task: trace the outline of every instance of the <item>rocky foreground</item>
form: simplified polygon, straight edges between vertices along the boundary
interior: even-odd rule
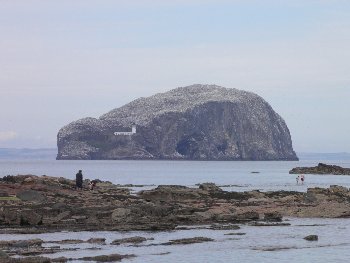
[[[345,168],[335,165],[328,165],[323,163],[319,163],[317,166],[313,167],[297,167],[292,169],[289,173],[292,174],[323,174],[342,175],[350,175],[350,168]]]
[[[87,187],[89,180],[84,181],[85,188],[81,190],[74,190],[75,182],[69,179],[46,176],[21,175],[17,176],[6,176],[0,180],[0,233],[37,233],[59,231],[89,231],[98,230],[121,231],[137,230],[158,231],[184,228],[194,225],[202,225],[214,229],[238,229],[237,224],[248,224],[258,226],[284,225],[289,223],[282,221],[283,216],[304,217],[316,217],[339,218],[350,217],[350,190],[340,186],[332,186],[328,189],[316,188],[309,188],[306,193],[287,191],[263,192],[256,191],[242,192],[227,192],[210,183],[200,184],[198,188],[170,185],[159,186],[152,190],[146,190],[132,195],[129,189],[115,185],[109,182],[98,182],[96,188],[90,192]],[[30,247],[27,243],[5,241],[0,243],[0,251],[13,251],[13,248]],[[181,243],[186,244],[194,242],[206,242],[211,241],[202,237],[198,237],[193,240],[173,240],[168,245]],[[51,253],[41,247],[42,240],[31,241],[37,248],[34,255],[42,253]],[[138,243],[145,241],[137,238],[133,240],[117,240],[113,242],[117,245],[124,242]],[[30,262],[12,258],[6,255],[8,262]],[[15,254],[28,256],[28,251],[19,249]],[[109,255],[121,259],[133,255]],[[88,240],[80,242],[105,242],[102,240]],[[31,262],[50,262],[52,261],[34,261],[40,259],[35,259]]]
[[[283,216],[306,217],[327,217],[331,218],[350,217],[350,190],[340,186],[332,186],[328,189],[318,188],[309,188],[306,193],[287,191],[265,192],[254,191],[244,192],[227,192],[211,183],[200,184],[198,188],[189,188],[184,186],[170,185],[161,185],[152,190],[141,191],[135,195],[131,194],[129,189],[118,186],[108,182],[98,182],[96,188],[92,191],[88,190],[87,185],[89,181],[85,180],[86,189],[80,190],[74,190],[75,182],[69,179],[46,176],[21,175],[17,176],[6,176],[0,180],[0,200],[1,204],[0,215],[0,232],[10,231],[28,232],[66,230],[159,230],[174,229],[177,225],[240,222],[246,222],[260,220],[272,220],[280,221]]]

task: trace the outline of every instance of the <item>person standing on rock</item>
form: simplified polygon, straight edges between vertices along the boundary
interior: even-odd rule
[[[83,179],[82,170],[79,170],[77,174],[76,175],[76,189],[80,189],[82,190]]]

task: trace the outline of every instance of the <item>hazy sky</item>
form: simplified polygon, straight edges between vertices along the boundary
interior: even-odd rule
[[[291,133],[295,151],[326,152],[350,151],[350,1],[346,0],[255,0],[234,0],[230,1],[210,0],[112,0],[36,0],[0,0],[0,147],[56,147],[56,134],[62,126],[82,117],[97,117],[136,98],[196,83],[213,84],[252,91],[262,96],[286,121]]]

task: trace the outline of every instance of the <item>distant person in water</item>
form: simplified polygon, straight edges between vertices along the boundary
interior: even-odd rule
[[[82,189],[83,181],[82,169],[81,171],[80,169],[76,175],[76,189]]]
[[[296,178],[296,183],[298,186],[299,182],[299,174]]]
[[[303,174],[300,176],[301,182],[303,184],[304,184],[305,176]]]

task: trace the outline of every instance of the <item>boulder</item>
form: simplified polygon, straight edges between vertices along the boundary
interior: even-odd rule
[[[318,241],[318,236],[316,235],[309,235],[303,238],[306,240],[309,241]]]

